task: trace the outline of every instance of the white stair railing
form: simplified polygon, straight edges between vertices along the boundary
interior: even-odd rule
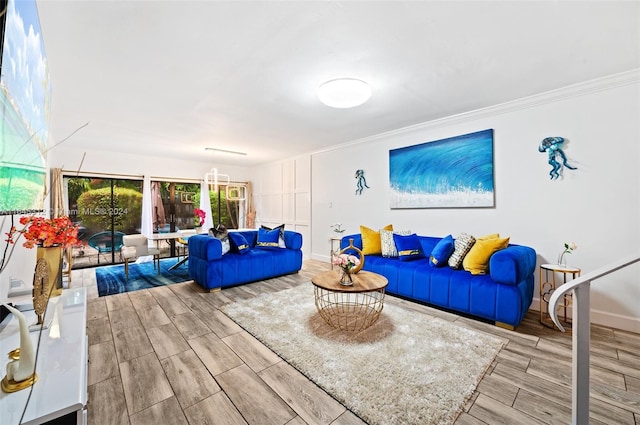
[[[573,290],[572,313],[572,425],[589,425],[589,398],[590,392],[589,377],[590,355],[589,351],[590,345],[590,282],[640,261],[640,255],[636,254],[595,270],[567,283],[560,286],[552,295],[549,302],[549,313],[553,321],[561,331],[565,331],[559,320],[557,313],[559,303],[564,301],[564,296]]]

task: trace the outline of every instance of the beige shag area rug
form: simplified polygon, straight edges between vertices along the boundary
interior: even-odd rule
[[[327,325],[317,312],[314,302],[313,287],[311,283],[227,305],[224,310],[228,316],[357,415],[369,424],[452,424],[463,409],[464,404],[503,345],[503,341],[493,336],[461,327],[438,318],[386,304],[379,321],[367,330],[354,332],[336,330]]]

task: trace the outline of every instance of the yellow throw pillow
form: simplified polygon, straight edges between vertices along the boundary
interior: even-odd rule
[[[462,263],[464,270],[469,271],[473,275],[485,274],[487,272],[491,255],[496,252],[507,247],[511,238],[501,238],[497,237],[489,238],[483,237],[485,238],[478,238],[469,252],[464,258]]]
[[[362,254],[365,255],[381,255],[382,251],[380,234],[379,232],[361,225],[360,230],[362,237],[362,247],[363,245]],[[392,231],[394,227],[390,224],[381,229],[386,230]]]

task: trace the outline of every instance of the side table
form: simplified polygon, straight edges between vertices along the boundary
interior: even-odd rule
[[[34,349],[38,350],[36,369],[38,380],[33,387],[12,393],[0,393],[0,424],[5,425],[35,425],[45,423],[87,425],[88,342],[86,325],[87,309],[87,287],[64,289],[61,296],[50,299],[45,318],[50,317],[53,323],[47,330],[29,333]],[[12,315],[8,315],[2,323],[4,327],[0,333],[0,368],[3,376],[9,359],[6,354],[21,344],[18,320]],[[32,320],[34,312],[25,312],[28,321]]]
[[[581,269],[576,267],[564,266],[553,264],[542,264],[540,267],[540,295],[539,299],[540,307],[540,323],[546,326],[554,329],[556,328],[550,317],[548,308],[551,295],[558,287],[568,282],[568,275],[573,279],[579,277],[581,273]],[[571,324],[567,319],[567,308],[572,304],[572,296],[568,294],[564,296],[563,304],[559,305],[563,308],[563,324],[567,328],[571,328]],[[562,280],[556,280],[557,275],[562,275]]]
[[[332,271],[334,267],[333,262],[333,256],[339,252],[340,250],[340,243],[342,239],[341,237],[331,236],[330,239],[330,259],[331,269]]]

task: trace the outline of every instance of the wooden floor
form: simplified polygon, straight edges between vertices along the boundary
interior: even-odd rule
[[[230,302],[309,283],[311,276],[330,267],[326,262],[305,261],[300,273],[210,293],[205,292],[193,283],[178,284],[130,293],[98,298],[94,269],[74,270],[72,286],[87,286],[89,295],[87,326],[89,339],[88,419],[89,425],[129,424],[133,425],[208,424],[363,424],[360,420],[220,312],[217,307]],[[509,341],[496,359],[456,421],[456,425],[492,424],[569,424],[571,417],[571,336],[539,325],[536,312],[531,311],[516,331],[511,331],[388,296],[387,302],[505,338]],[[640,425],[640,335],[608,328],[592,326],[590,424],[625,424]]]

